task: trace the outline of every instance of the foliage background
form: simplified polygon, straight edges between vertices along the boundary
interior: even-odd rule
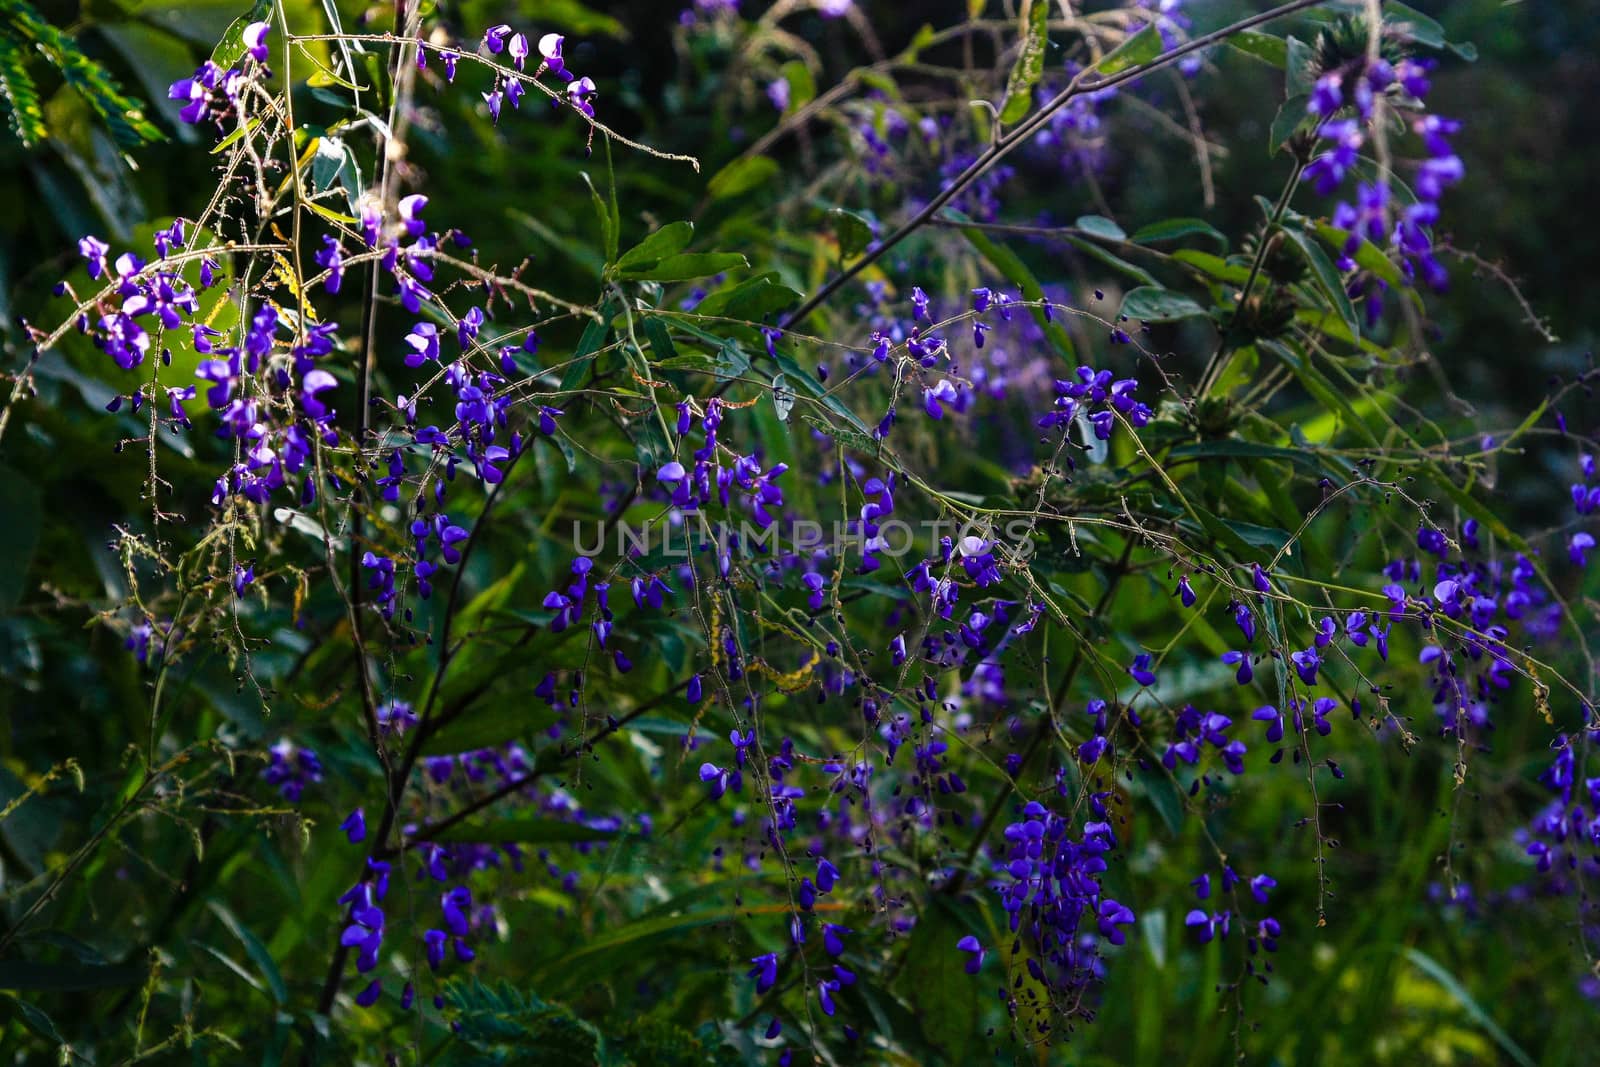
[[[1586,1063],[1597,1036],[1594,1002],[1577,995],[1581,966],[1572,929],[1543,912],[1515,909],[1483,922],[1429,900],[1454,798],[1448,762],[1435,751],[1368,745],[1349,752],[1329,926],[1299,934],[1247,1014],[1247,1047],[1266,1062],[1490,1063],[1517,1054],[1539,1063]],[[127,592],[122,564],[107,550],[112,526],[141,511],[137,451],[115,452],[124,427],[98,410],[110,392],[82,350],[45,379],[0,457],[0,804],[68,757],[90,772],[83,791],[52,789],[0,825],[7,888],[57,865],[119,789],[127,747],[143,735],[149,683],[110,629],[92,624],[97,604]],[[1561,341],[1542,343],[1503,284],[1457,271],[1457,285],[1434,305],[1450,380],[1486,424],[1515,425],[1548,391],[1548,375],[1582,369],[1597,320],[1589,289],[1600,268],[1593,184],[1600,162],[1600,3],[1418,3],[1481,53],[1476,65],[1452,65],[1437,79],[1436,110],[1463,118],[1467,179],[1453,194],[1445,226],[1460,246],[1499,260]],[[289,815],[144,826],[90,860],[83,892],[41,932],[63,960],[116,960],[158,943],[177,1004],[165,1021],[235,1017],[228,1029],[271,1061],[303,1021],[290,1012],[320,976],[333,922],[329,903],[351,876],[330,819],[307,830]],[[89,231],[126,243],[171,214],[194,216],[210,191],[192,132],[175,124],[164,86],[187,73],[238,11],[238,4],[100,1],[39,6],[147,102],[169,140],[137,151],[137,172],[123,165],[79,96],[45,85],[51,139],[35,150],[0,136],[0,321],[7,369],[27,359],[22,319],[48,320],[50,286],[73,265],[72,242]],[[465,3],[440,6],[468,38],[493,21],[564,25],[572,66],[608,73],[607,119],[650,144],[700,154],[707,175],[736,153],[754,113],[706,58],[666,46],[678,17],[674,3]],[[580,300],[593,297],[581,249],[597,244],[578,127],[560,123],[509,123],[500,139],[457,101],[443,103],[447,122],[476,134],[465,151],[419,129],[414,152],[435,204],[471,203],[484,258],[508,263],[533,248],[543,286]],[[487,972],[606,1026],[634,1011],[692,1026],[717,1016],[733,953],[716,932],[674,929],[606,949],[603,916],[568,924],[560,896],[532,891],[513,940],[497,948]],[[1216,204],[1205,205],[1181,147],[1129,119],[1111,137],[1118,165],[1102,193],[1119,220],[1198,215],[1235,234],[1259,219],[1253,197],[1276,191],[1287,166],[1259,149],[1278,89],[1271,71],[1224,50],[1202,84],[1205,127],[1231,153],[1216,166]],[[1220,950],[1187,945],[1175,913],[1144,916],[1134,947],[1117,958],[1100,1020],[1077,1031],[1062,1063],[1220,1062],[1235,1041],[1219,994]],[[219,655],[199,660],[183,680],[182,712],[259,748],[320,714],[315,701],[287,692],[270,701],[270,722]],[[1529,715],[1504,725],[1495,745],[1529,758],[1468,790],[1468,818],[1487,839],[1506,837],[1532,801],[1526,779],[1541,757],[1544,727]],[[617,171],[628,225],[689,216],[702,203],[703,184],[656,160],[631,159]],[[775,215],[759,200],[700,216],[720,248],[808,241],[819,220],[802,208]],[[1506,462],[1493,497],[1514,525],[1543,523],[1565,485],[1536,458]],[[137,989],[50,992],[47,1013],[114,1045]],[[1261,798],[1230,813],[1230,831],[1281,870],[1301,859],[1280,807]],[[925,21],[941,26],[960,18],[964,3],[862,4],[891,54]],[[1089,209],[1086,191],[1025,178],[1009,194],[1007,216],[1072,218]],[[1171,869],[1175,902],[1199,846],[1133,825],[1131,851],[1142,874]],[[529,546],[521,529],[490,539],[479,576],[561,567],[558,545]],[[700,864],[709,841],[681,838],[616,856],[608,877],[625,886],[655,863]],[[355,733],[328,737],[329,812],[347,810],[364,756]],[[42,1024],[21,1001],[1,994],[0,1048],[30,1048]],[[688,939],[710,947],[671,988],[649,983],[654,954],[680,953]],[[805,27],[825,56],[850,54],[841,26],[814,20]],[[268,683],[305,648],[263,651],[256,669]],[[1097,280],[1092,263],[1059,263],[1059,280],[1082,292]],[[1308,915],[1311,877],[1302,861],[1285,889]],[[939,1010],[992,1012],[986,987]],[[1125,620],[1136,631],[1167,609],[1164,593]],[[1511,853],[1478,867],[1486,879],[1515,880]],[[175,443],[168,476],[204,476]],[[1220,3],[1203,14],[1209,26],[1244,6]],[[292,18],[317,18],[311,5],[295,0]]]

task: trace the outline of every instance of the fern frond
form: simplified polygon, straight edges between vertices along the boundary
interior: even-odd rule
[[[125,148],[163,140],[165,135],[146,118],[139,101],[125,94],[107,70],[82,52],[74,40],[53,26],[26,0],[0,0],[0,25],[6,26],[6,36],[16,44],[34,46],[63,77],[86,101],[106,125],[119,145]],[[27,74],[21,64],[23,48],[13,48],[15,59],[8,68]],[[41,110],[38,125],[29,132],[42,138],[44,129]],[[32,97],[37,110],[36,90]],[[11,96],[8,76],[7,93]]]
[[[32,147],[46,138],[47,130],[36,86],[25,65],[25,45],[0,27],[0,94],[8,103],[12,128],[25,147]]]

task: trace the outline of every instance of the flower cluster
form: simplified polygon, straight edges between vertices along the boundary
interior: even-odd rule
[[[1321,72],[1308,99],[1307,110],[1319,123],[1315,131],[1326,147],[1306,168],[1303,176],[1324,196],[1338,192],[1348,176],[1356,174],[1378,110],[1378,102],[1392,97],[1394,106],[1419,111],[1409,125],[1422,142],[1427,156],[1416,165],[1409,187],[1409,201],[1398,205],[1388,173],[1357,179],[1354,201],[1342,200],[1335,204],[1331,222],[1348,233],[1340,269],[1355,270],[1355,257],[1364,239],[1398,252],[1407,280],[1419,276],[1437,291],[1445,288],[1449,275],[1434,254],[1432,231],[1440,217],[1439,203],[1445,190],[1462,179],[1465,170],[1449,139],[1461,129],[1459,121],[1420,112],[1430,88],[1431,61],[1409,57],[1368,61],[1365,52]],[[1380,310],[1383,282],[1379,281],[1367,314],[1374,319]]]
[[[1102,800],[1097,795],[1092,804],[1096,819],[1085,823],[1078,839],[1073,836],[1072,821],[1033,801],[1023,807],[1021,820],[1004,827],[1007,850],[997,869],[996,890],[1009,917],[1010,931],[1024,935],[1031,949],[1025,966],[1032,980],[1066,1002],[1073,1002],[1082,989],[1099,981],[1103,974],[1102,944],[1123,945],[1127,937],[1122,928],[1136,922],[1133,910],[1102,893],[1100,878],[1117,843]]]

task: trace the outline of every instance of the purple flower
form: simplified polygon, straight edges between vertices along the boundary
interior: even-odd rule
[[[777,981],[778,958],[776,953],[767,953],[750,959],[755,966],[748,971],[746,977],[756,978],[756,991],[757,995],[765,994]]]
[[[90,234],[78,240],[78,249],[87,266],[88,273],[91,279],[98,279],[107,272],[106,257],[110,246]]]
[[[968,935],[961,938],[957,943],[957,949],[969,955],[964,967],[965,972],[969,974],[977,974],[981,969],[986,953],[978,939],[972,935]]]
[[[345,831],[348,841],[353,844],[362,842],[366,836],[366,827],[363,808],[357,807],[346,818],[341,824],[339,828]]]
[[[491,54],[499,54],[505,47],[505,39],[512,31],[512,27],[506,24],[499,24],[488,29],[485,33],[483,39],[483,44]]]
[[[438,361],[440,356],[440,345],[437,326],[428,322],[418,322],[404,338],[405,343],[411,350],[404,358],[405,365],[412,368],[417,368],[429,361]]]
[[[1580,531],[1572,535],[1568,543],[1567,549],[1570,560],[1577,566],[1586,568],[1588,560],[1588,552],[1594,548],[1596,544],[1595,538],[1587,532]]]
[[[247,26],[242,35],[242,41],[251,56],[258,62],[265,63],[269,54],[266,42],[271,26],[266,22],[256,22]]]
[[[1314,647],[1292,653],[1290,657],[1301,680],[1308,686],[1316,684],[1317,670],[1323,662]]]
[[[593,119],[595,112],[590,98],[597,94],[597,89],[591,78],[584,76],[570,83],[567,87],[567,94],[568,102],[577,110],[587,117]]]
[[[341,244],[336,238],[327,234],[323,238],[325,247],[314,255],[314,261],[320,266],[329,271],[329,276],[324,285],[329,294],[338,294],[344,273]]]
[[[413,237],[420,236],[425,230],[425,224],[419,215],[428,204],[429,198],[420,194],[412,194],[401,199],[398,204],[398,212],[408,234]]]
[[[1112,899],[1105,899],[1100,904],[1097,910],[1099,933],[1115,946],[1125,944],[1125,935],[1119,927],[1132,924],[1136,921],[1136,916],[1131,909]]]
[[[540,38],[538,45],[538,50],[543,60],[544,66],[559,76],[570,81],[572,77],[565,69],[562,52],[564,37],[556,33],[548,33]]]

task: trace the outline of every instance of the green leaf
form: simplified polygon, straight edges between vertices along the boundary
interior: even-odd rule
[[[1281,230],[1301,251],[1311,268],[1318,287],[1327,299],[1331,308],[1337,313],[1352,336],[1359,337],[1360,326],[1354,307],[1335,268],[1322,248],[1305,233],[1296,227],[1286,226]]]
[[[1230,262],[1223,258],[1212,254],[1189,249],[1181,249],[1171,255],[1173,259],[1191,266],[1214,280],[1231,285],[1242,286],[1249,276],[1249,268],[1243,264]]]
[[[1264,339],[1257,342],[1257,347],[1274,354],[1288,366],[1306,389],[1324,408],[1341,416],[1348,427],[1361,433],[1371,444],[1378,445],[1378,440],[1371,429],[1352,407],[1344,392],[1336,387],[1300,353],[1289,345],[1278,341]]]
[[[714,200],[727,199],[768,183],[780,173],[779,165],[773,160],[764,156],[754,156],[734,160],[710,179],[707,188],[708,195]]]
[[[46,139],[48,132],[35,82],[26,69],[24,48],[7,33],[0,32],[0,93],[10,106],[12,128],[25,147],[32,147]]]
[[[256,0],[250,10],[236,18],[225,30],[211,54],[211,62],[223,70],[233,67],[244,57],[246,50],[243,39],[244,31],[253,23],[267,20],[272,6],[272,0]]]
[[[1253,30],[1244,30],[1233,34],[1228,38],[1226,43],[1237,50],[1281,70],[1287,66],[1287,45],[1284,39],[1273,35]]]
[[[1124,298],[1120,313],[1134,320],[1148,322],[1165,322],[1206,315],[1207,311],[1189,297],[1177,292],[1154,286],[1142,286],[1129,291]]]
[[[619,271],[648,269],[663,260],[676,255],[686,248],[693,236],[694,228],[692,222],[678,221],[664,225],[622,254],[615,265]]]
[[[273,998],[279,1005],[288,1002],[287,986],[281,973],[267,948],[254,933],[242,924],[226,906],[217,901],[210,901],[208,907],[241,944],[265,980]]]
[[[999,113],[999,122],[1009,125],[1021,121],[1028,113],[1032,100],[1032,90],[1042,76],[1048,43],[1048,22],[1051,0],[1024,0],[1020,21],[1019,38],[1022,43],[1009,75],[1003,104]]]
[[[586,172],[581,175],[590,192],[592,200],[601,229],[602,240],[607,262],[615,262],[619,240],[617,232],[617,222],[611,206],[601,195],[591,177]]]
[[[28,52],[24,45],[37,49],[103,122],[120,148],[132,148],[143,142],[159,142],[166,138],[146,117],[138,101],[125,95],[106,68],[83,53],[74,39],[53,26],[26,0],[6,0],[0,7],[0,49]],[[33,89],[32,79],[13,85],[8,75],[4,87],[8,94],[14,90],[21,94],[26,110],[28,92]],[[10,64],[12,74],[23,73],[15,60]],[[22,116],[19,131],[29,125],[26,116]]]
[[[1109,76],[1152,61],[1161,55],[1164,49],[1164,43],[1154,23],[1150,23],[1125,40],[1115,49],[1100,60],[1092,69],[1099,74]]]
[[[1310,473],[1320,475],[1325,472],[1314,451],[1301,448],[1291,448],[1267,445],[1243,440],[1225,439],[1184,444],[1172,448],[1169,453],[1170,458],[1219,458],[1281,460],[1304,468]]]
[[[551,23],[576,35],[588,36],[603,35],[623,40],[630,36],[627,27],[615,17],[596,10],[591,6],[578,0],[540,0],[538,9],[539,17],[542,21]]]
[[[1377,246],[1363,237],[1352,257],[1360,269],[1368,271],[1398,289],[1404,289],[1408,284],[1397,265]],[[1312,227],[1320,239],[1330,247],[1342,251],[1348,242],[1350,234],[1342,229],[1320,221],[1312,223]]]
[[[255,131],[257,126],[261,125],[261,115],[257,115],[241,125],[234,125],[234,133],[229,134],[216,143],[216,146],[211,147],[211,156],[220,154],[236,144],[240,138],[245,138]]]
[[[1418,43],[1432,48],[1449,50],[1468,62],[1475,62],[1478,57],[1477,47],[1469,43],[1455,44],[1447,39],[1442,25],[1438,21],[1407,5],[1393,0],[1389,0],[1385,5],[1385,26],[1396,30]]]
[[[966,954],[956,949],[956,943],[969,931],[941,898],[935,898],[934,905],[923,912],[910,936],[901,973],[901,989],[915,1011],[927,1041],[942,1053],[946,1063],[963,1064],[975,1060],[973,1047],[980,1036],[980,1003],[983,978],[965,974]]]
[[[767,315],[792,306],[803,298],[801,293],[778,282],[777,272],[769,271],[717,290],[705,298],[694,310],[697,315],[724,316],[750,321],[758,321]]]
[[[1460,1005],[1469,1017],[1490,1036],[1506,1055],[1522,1067],[1534,1067],[1534,1061],[1493,1019],[1477,1002],[1459,980],[1437,961],[1420,950],[1413,947],[1407,947],[1403,952],[1409,960],[1446,990]]]
[[[833,208],[828,211],[827,218],[839,244],[841,258],[851,258],[865,250],[873,238],[873,232],[870,223],[860,215],[842,208]]]
[[[1284,146],[1309,120],[1307,109],[1309,98],[1308,93],[1297,93],[1289,97],[1280,106],[1269,128],[1269,141],[1268,152],[1269,156],[1277,154]]]
[[[1309,96],[1315,81],[1316,62],[1315,55],[1311,47],[1291,34],[1285,37],[1286,51],[1286,96],[1293,97],[1299,95]]]
[[[668,327],[665,321],[659,317],[651,316],[643,319],[641,326],[657,363],[664,364],[676,357],[676,349],[672,341]]]
[[[23,1026],[40,1038],[62,1047],[66,1046],[66,1040],[60,1033],[53,1020],[43,1011],[31,1004],[13,996],[7,994],[0,998],[0,1004],[6,1005],[20,1020]]]
[[[1101,246],[1078,237],[1068,236],[1067,241],[1081,251],[1122,274],[1135,279],[1144,285],[1160,287],[1157,279],[1147,271],[1105,249]]]
[[[602,305],[599,318],[588,321],[573,355],[573,360],[563,376],[560,387],[563,392],[576,389],[583,383],[593,362],[595,353],[605,345],[610,329],[610,302]]]
[[[1130,239],[1135,244],[1152,244],[1176,239],[1186,236],[1197,234],[1213,239],[1226,249],[1228,243],[1227,238],[1219,231],[1203,219],[1181,217],[1163,220],[1143,227],[1135,232]]]
[[[1101,215],[1085,215],[1078,218],[1074,224],[1077,229],[1091,236],[1107,240],[1120,242],[1126,240],[1128,234],[1114,221]]]
[[[738,920],[748,914],[749,908],[729,907],[677,911],[611,927],[594,937],[586,938],[576,950],[565,954],[559,965],[559,970],[570,977],[579,973],[572,966],[575,962],[608,951],[628,946],[636,947],[641,943],[705,926]]]
[[[738,253],[710,252],[706,253],[681,253],[666,258],[655,264],[627,270],[619,270],[619,275],[628,280],[645,280],[667,282],[685,281],[714,275],[730,269],[749,265],[745,257]]]
[[[789,86],[788,102],[784,114],[791,115],[815,98],[816,92],[815,82],[810,70],[802,60],[796,59],[784,63],[780,69],[780,74]]]

